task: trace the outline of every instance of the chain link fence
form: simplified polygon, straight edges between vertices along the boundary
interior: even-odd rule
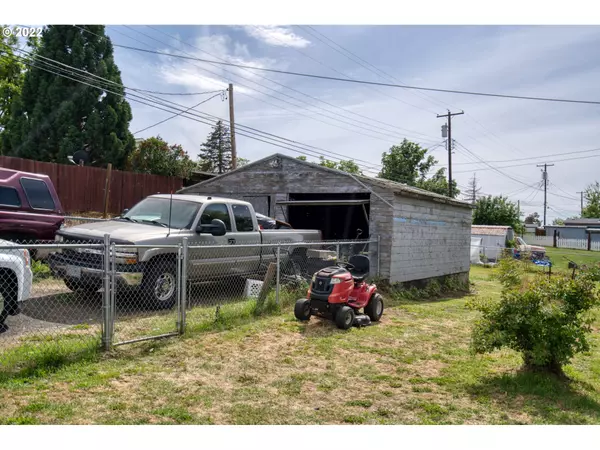
[[[275,313],[294,304],[297,299],[305,296],[313,274],[323,268],[345,261],[353,254],[365,254],[371,258],[371,276],[378,275],[378,241],[314,242],[220,245],[189,245],[185,238],[180,245],[160,246],[155,245],[137,246],[116,244],[107,236],[90,241],[78,241],[66,238],[53,244],[14,244],[0,240],[0,366],[0,372],[26,369],[41,361],[59,362],[102,347],[107,350],[113,346],[176,335],[220,326],[233,326],[239,320],[262,314]],[[33,259],[32,254],[44,254],[45,258]]]

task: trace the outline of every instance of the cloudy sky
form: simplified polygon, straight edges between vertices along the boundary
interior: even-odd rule
[[[440,129],[445,120],[435,118],[449,109],[466,113],[453,119],[453,138],[457,141],[453,156],[453,172],[463,192],[475,172],[484,194],[504,194],[521,201],[522,211],[543,213],[540,163],[555,163],[549,170],[548,219],[579,214],[579,193],[590,183],[600,178],[600,105],[569,104],[427,92],[314,79],[223,66],[116,47],[115,54],[126,87],[172,93],[199,93],[223,90],[229,82],[234,83],[236,123],[307,145],[317,152],[344,155],[357,161],[367,173],[375,173],[380,166],[382,153],[405,138],[429,147],[442,166],[448,165]],[[162,52],[269,68],[347,78],[448,89],[600,101],[600,27],[368,26],[236,26],[107,26],[107,32],[113,43]],[[135,135],[143,138],[158,134],[171,143],[180,143],[194,158],[210,131],[210,126],[184,117],[178,117]],[[277,152],[297,156],[301,154],[237,134],[238,155],[253,161]],[[134,117],[131,128],[134,133],[174,114],[131,101]],[[195,109],[227,120],[228,102],[218,95]],[[163,97],[188,109],[215,94]]]

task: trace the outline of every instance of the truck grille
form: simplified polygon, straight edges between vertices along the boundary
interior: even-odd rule
[[[62,250],[62,258],[67,264],[78,266],[99,269],[103,268],[104,257],[102,249],[87,249],[82,247],[80,248],[66,248]],[[64,236],[62,241],[66,244],[82,244],[82,240],[75,237]],[[87,244],[102,244],[104,240],[94,239],[89,239],[84,242]]]

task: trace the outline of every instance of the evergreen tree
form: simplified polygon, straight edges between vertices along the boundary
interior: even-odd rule
[[[83,149],[89,151],[89,161],[101,166],[111,162],[115,168],[124,168],[135,143],[133,136],[129,131],[129,123],[132,118],[131,108],[123,97],[124,91],[119,70],[114,61],[112,44],[101,25],[88,25],[83,27],[52,25],[45,28],[36,51],[36,66],[29,69],[25,74],[21,95],[14,102],[10,118],[2,135],[4,154],[43,161],[66,163],[69,156]],[[40,58],[45,57],[69,66],[86,71],[113,82],[107,83]],[[71,78],[85,79],[86,84],[55,74],[61,72]]]
[[[206,141],[201,146],[199,156],[199,166],[203,171],[221,174],[225,173],[231,170],[231,144],[229,130],[221,121],[218,121],[213,128]]]

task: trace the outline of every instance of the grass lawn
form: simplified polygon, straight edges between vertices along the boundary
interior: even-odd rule
[[[328,321],[313,319],[307,324],[296,322],[291,313],[249,321],[229,330],[192,333],[185,337],[119,348],[110,354],[98,354],[82,361],[27,377],[9,377],[0,383],[0,424],[213,424],[600,424],[600,319],[596,320],[591,353],[577,356],[565,370],[572,381],[564,384],[553,377],[520,372],[520,356],[508,350],[484,356],[474,356],[469,351],[470,328],[477,315],[465,307],[468,296],[431,301],[405,302],[387,308],[380,323],[370,327],[341,331]],[[471,274],[475,296],[499,296],[500,286],[489,278],[493,270],[476,267]]]
[[[558,270],[565,271],[569,270],[568,265],[569,260],[573,261],[580,265],[595,265],[600,263],[600,252],[562,248],[545,247],[547,254],[553,264],[553,270]]]

